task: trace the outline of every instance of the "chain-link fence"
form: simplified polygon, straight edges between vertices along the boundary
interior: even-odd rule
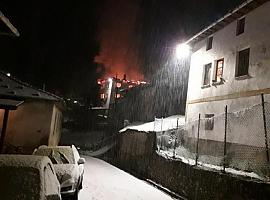
[[[254,172],[261,177],[269,177],[270,173],[269,162],[270,124],[270,104],[264,101],[264,97],[262,94],[262,101],[251,107],[235,112],[230,112],[225,106],[223,113],[217,115],[209,114],[202,115],[198,113],[198,119],[183,125],[178,124],[171,129],[164,127],[166,123],[163,119],[159,120],[155,120],[157,137],[157,147],[159,152],[169,157],[180,159],[184,162],[194,165],[198,165],[224,171],[229,171],[240,174],[245,174]]]

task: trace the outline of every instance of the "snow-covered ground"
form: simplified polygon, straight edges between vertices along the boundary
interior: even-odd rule
[[[105,162],[99,159],[94,158],[86,156],[82,156],[86,159],[85,167],[85,171],[82,191],[80,191],[79,196],[79,200],[172,200],[172,198],[166,194],[145,182],[136,178],[133,176]]]
[[[150,122],[141,124],[132,124],[126,127],[119,131],[120,132],[124,132],[129,129],[134,130],[148,132],[152,131],[156,131],[157,132],[170,130],[175,129],[180,126],[183,126],[185,123],[185,116],[181,115],[175,115],[165,118],[155,118],[155,121]]]

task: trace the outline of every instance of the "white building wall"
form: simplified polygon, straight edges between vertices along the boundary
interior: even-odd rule
[[[270,88],[270,6],[270,2],[268,2],[249,13],[245,16],[245,31],[243,34],[236,36],[236,29],[237,21],[235,21],[219,31],[213,34],[213,44],[211,50],[206,51],[206,39],[199,42],[194,45],[191,60],[188,89],[186,117],[187,123],[197,119],[200,112],[204,118],[204,114],[215,114],[215,116],[224,112],[225,105],[228,105],[228,111],[232,112],[244,109],[252,106],[261,103],[261,96],[255,96],[209,102],[207,98],[219,97],[238,93],[242,93],[250,91]],[[205,64],[212,63],[212,73],[211,78],[213,78],[214,69],[215,65],[215,61],[224,57],[223,77],[225,80],[224,84],[202,88],[203,68]],[[250,47],[250,58],[249,73],[250,77],[242,80],[235,79],[235,70],[236,66],[237,52]],[[211,139],[221,141],[223,140],[224,135],[216,132],[221,132],[219,127],[216,123],[213,131],[206,131],[202,133],[202,138]],[[254,138],[254,134],[260,134],[259,131],[255,133],[243,129],[238,131],[241,136],[237,141],[246,144],[250,144],[249,139],[243,139],[244,133],[247,138]],[[261,129],[263,125],[258,117],[252,124]],[[265,99],[270,102],[270,96],[266,94]],[[196,104],[191,102],[197,101]],[[261,144],[261,141],[256,142]],[[248,134],[253,134],[249,136]]]

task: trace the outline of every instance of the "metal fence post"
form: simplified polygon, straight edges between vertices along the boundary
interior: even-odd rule
[[[162,116],[161,123],[161,132],[163,132],[163,118]]]
[[[262,92],[261,97],[262,104],[263,118],[264,129],[265,137],[265,146],[266,150],[267,162],[269,162],[269,154],[268,141],[268,137],[266,123],[265,107],[265,104],[264,95]]]
[[[201,114],[199,114],[198,126],[197,135],[196,151],[196,157],[195,164],[197,167],[199,154],[198,150],[199,146],[199,142],[200,128],[200,124]]]
[[[173,157],[174,158],[175,158],[176,150],[176,146],[177,142],[175,141],[177,141],[177,137],[176,136],[174,143]]]
[[[224,148],[223,163],[223,172],[225,172],[226,165],[226,161],[227,147],[227,143],[226,145],[227,139],[227,117],[228,111],[227,113],[228,109],[227,111],[227,104],[225,107],[225,120],[224,135]]]
[[[178,134],[178,130],[179,124],[178,125],[179,118],[177,118],[177,127],[175,137],[174,145],[173,158],[175,158],[176,149],[177,141],[177,136],[176,135]]]

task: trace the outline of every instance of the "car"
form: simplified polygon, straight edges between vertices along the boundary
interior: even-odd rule
[[[68,146],[45,146],[43,145],[36,149],[33,153],[35,155],[48,156],[51,160],[53,164],[59,181],[61,186],[61,195],[64,196],[73,196],[73,199],[78,199],[78,193],[80,189],[82,189],[83,176],[84,172],[84,167],[85,159],[80,157],[80,156],[77,150],[74,145]]]
[[[0,199],[3,200],[42,200],[61,200],[60,187],[59,181],[57,180],[56,173],[53,167],[53,165],[49,158],[44,156],[22,155],[0,155]]]

